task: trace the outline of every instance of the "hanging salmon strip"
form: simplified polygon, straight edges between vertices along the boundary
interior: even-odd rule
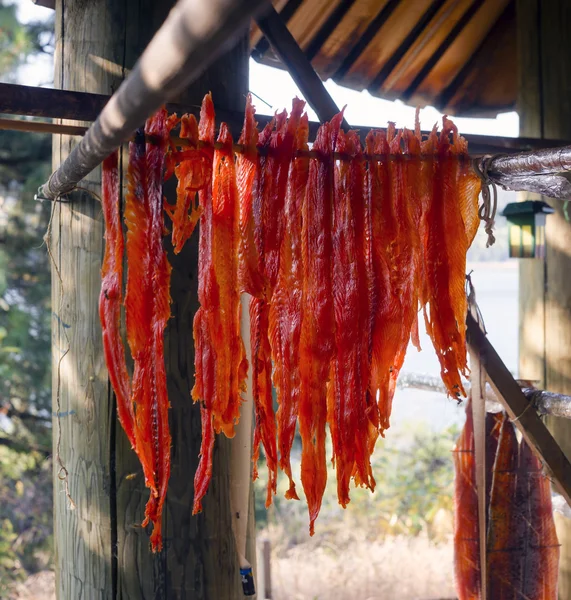
[[[265,156],[260,157],[257,149],[266,147],[269,142],[273,125],[266,128],[258,145],[259,134],[255,117],[255,109],[252,103],[252,97],[248,93],[246,105],[244,123],[239,142],[244,148],[244,152],[236,155],[236,178],[238,191],[239,213],[239,227],[240,237],[238,255],[238,283],[239,291],[248,293],[256,297],[262,297],[264,293],[264,284],[260,270],[259,257],[254,237],[253,196],[253,190],[255,181],[259,180],[260,166],[261,161],[265,161]]]
[[[560,548],[554,524],[551,496],[551,485],[549,479],[542,473],[542,464],[523,439],[520,444],[515,503],[517,525],[511,531],[510,547],[515,547],[519,550],[514,557],[519,566],[521,578],[520,585],[514,585],[520,592],[520,597],[532,600],[557,600],[558,571]]]
[[[171,441],[168,422],[168,401],[164,360],[164,330],[170,315],[170,294],[169,289],[171,268],[162,245],[162,237],[164,228],[162,188],[165,154],[173,121],[168,119],[166,110],[162,109],[146,123],[145,133],[153,137],[155,141],[146,145],[143,131],[137,134],[135,142],[131,143],[125,216],[127,228],[127,253],[128,275],[125,301],[127,337],[134,361],[132,399],[135,406],[135,426],[136,448],[151,495],[146,507],[144,525],[153,522],[151,542],[154,551],[162,548],[161,519],[170,473],[170,449]]]
[[[488,586],[488,595],[495,600],[507,600],[516,597],[513,592],[518,589],[521,578],[521,568],[519,564],[517,542],[516,547],[512,547],[513,536],[511,532],[517,528],[517,515],[515,503],[515,498],[517,481],[518,443],[514,427],[509,419],[505,419],[501,431],[494,468],[489,508],[488,549],[488,564],[487,568]]]
[[[172,152],[172,159],[175,163],[179,161],[173,169],[178,181],[177,188],[177,201],[174,207],[165,201],[165,210],[171,219],[172,223],[172,242],[175,254],[179,253],[187,240],[192,235],[201,213],[201,208],[197,203],[197,192],[206,186],[212,175],[212,162],[210,153],[199,148],[198,124],[194,115],[184,115],[181,120],[180,138],[189,141],[189,148],[181,152]]]
[[[441,375],[450,396],[457,397],[465,394],[460,375],[468,376],[466,352],[466,326],[467,302],[465,290],[466,253],[474,238],[478,225],[478,196],[480,189],[479,179],[473,171],[467,159],[467,145],[451,121],[445,118],[443,128],[438,141],[432,198],[425,217],[426,227],[425,249],[426,271],[426,288],[424,300],[428,303],[428,310],[425,314],[427,328],[441,364]]]
[[[473,417],[470,402],[466,409],[466,421],[464,427],[453,451],[453,459],[455,471],[454,510],[454,554],[455,582],[459,600],[478,600],[481,588],[478,510],[478,500],[475,479],[475,461]]]
[[[212,471],[212,455],[215,432],[223,432],[229,437],[234,436],[234,424],[238,421],[241,398],[240,392],[244,390],[247,365],[244,348],[240,335],[240,301],[238,286],[239,207],[231,136],[227,126],[222,123],[218,140],[222,147],[213,152],[212,182],[203,187],[198,194],[202,210],[199,247],[199,300],[201,305],[194,318],[195,362],[195,385],[192,392],[193,399],[201,401],[202,439],[200,462],[195,477],[195,495],[193,513],[200,512],[202,499],[208,488]],[[214,142],[214,109],[210,93],[203,101],[199,131],[200,139],[212,147]]]
[[[215,332],[216,374],[216,393],[214,405],[214,427],[217,432],[223,431],[227,437],[234,437],[234,424],[239,421],[239,412],[241,401],[241,391],[245,391],[245,382],[248,365],[240,332],[240,319],[241,309],[238,282],[239,212],[232,138],[228,126],[222,122],[218,139],[222,147],[214,152],[212,194],[212,252],[214,269],[219,292],[219,315],[221,330]]]
[[[256,420],[253,445],[254,477],[257,477],[257,463],[260,441],[264,447],[269,474],[266,506],[271,503],[272,495],[276,493],[277,468],[276,430],[271,381],[272,372],[270,332],[277,333],[277,324],[270,321],[270,305],[278,277],[281,250],[284,231],[283,215],[289,170],[293,156],[294,144],[304,102],[294,99],[292,112],[288,120],[285,110],[275,117],[275,130],[271,131],[267,145],[267,157],[261,161],[254,189],[253,212],[255,231],[254,238],[259,259],[258,263],[264,284],[262,295],[251,299],[250,304],[253,391]],[[279,343],[274,339],[273,344],[276,361],[281,362]],[[266,142],[267,130],[263,130],[261,142]]]
[[[199,192],[199,202],[201,207],[198,268],[199,273],[198,284],[198,296],[200,307],[195,315],[193,325],[193,335],[195,347],[195,382],[192,392],[193,400],[201,402],[201,413],[202,435],[199,464],[195,474],[193,514],[202,511],[202,500],[208,489],[212,473],[212,459],[214,444],[213,409],[216,392],[216,360],[214,340],[211,334],[219,328],[218,313],[214,310],[219,307],[219,286],[216,279],[212,247],[212,180]],[[213,161],[214,149],[215,114],[211,96],[206,95],[202,104],[199,129],[200,140],[209,144],[205,149]]]
[[[120,200],[118,174],[118,156],[116,151],[103,161],[102,176],[102,205],[105,224],[105,251],[101,270],[102,286],[99,302],[99,312],[102,329],[103,348],[110,381],[117,399],[117,414],[133,450],[136,445],[134,426],[134,413],[131,395],[131,384],[126,364],[125,351],[121,334],[121,309],[123,297],[122,287],[123,283],[123,258],[124,246],[120,212]]]
[[[274,364],[273,380],[276,390],[279,407],[276,415],[278,446],[280,453],[280,466],[289,479],[289,488],[285,494],[287,499],[299,499],[292,476],[290,456],[295,433],[299,403],[300,382],[299,357],[299,349],[302,319],[302,260],[301,243],[302,227],[301,210],[306,192],[309,170],[309,157],[300,155],[291,162],[285,203],[284,232],[280,256],[280,266],[276,286],[273,292],[270,313],[272,352]],[[308,114],[303,114],[296,134],[295,151],[308,151]]]
[[[368,440],[367,393],[369,382],[369,340],[367,335],[369,322],[367,290],[368,286],[365,256],[365,229],[364,174],[361,145],[357,133],[352,131],[347,134],[340,130],[336,150],[344,156],[337,164],[335,172],[335,189],[333,207],[332,259],[333,271],[333,295],[335,322],[335,352],[331,368],[331,379],[328,392],[328,417],[333,445],[333,451],[337,474],[338,501],[344,508],[349,501],[349,482],[354,470],[358,473],[358,481],[369,487],[375,486],[368,478],[371,470]]]
[[[412,171],[417,165],[411,160],[408,167],[400,157],[402,134],[395,133],[394,124],[389,124],[386,137],[384,132],[374,132],[367,143],[374,153],[386,156],[382,161],[372,161],[369,167],[372,172],[373,183],[370,189],[372,218],[373,262],[376,290],[376,307],[374,322],[371,374],[371,391],[378,399],[381,435],[390,425],[390,417],[397,378],[403,363],[418,309],[418,278],[417,271],[419,263],[420,242],[414,217],[418,210],[408,192],[414,184],[409,178],[413,175]],[[413,150],[418,150],[409,140],[409,147]],[[389,160],[390,153],[394,157]]]
[[[300,374],[299,429],[302,442],[301,479],[308,503],[310,522],[310,535],[314,534],[314,524],[319,512],[326,483],[325,428],[327,412],[327,384],[330,373],[330,364],[335,348],[331,263],[332,244],[331,235],[334,174],[334,154],[342,117],[342,113],[334,117],[330,123],[323,124],[318,131],[312,150],[318,154],[319,158],[310,162],[308,184],[302,208],[302,287],[302,321],[299,356]]]

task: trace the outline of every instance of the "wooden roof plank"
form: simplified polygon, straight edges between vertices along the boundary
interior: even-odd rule
[[[474,0],[440,45],[434,54],[430,58],[405,91],[401,95],[403,101],[408,102],[414,93],[426,78],[445,52],[461,33],[462,31],[483,4],[485,0]]]
[[[482,41],[477,49],[457,74],[452,81],[442,92],[435,102],[435,106],[441,110],[445,109],[463,84],[468,76],[473,70],[478,61],[484,49],[490,44],[490,40],[494,39],[500,28],[504,29],[515,16],[515,8],[513,4],[509,3],[493,25],[489,33]]]
[[[307,48],[305,52],[308,59],[311,60],[316,56],[321,49],[323,45],[340,23],[344,17],[353,5],[356,0],[341,0],[329,17],[313,38]]]
[[[391,15],[401,0],[389,0],[377,14],[371,22],[357,42],[352,48],[333,76],[334,81],[342,79],[349,71],[354,64],[359,58],[368,45],[373,39],[383,25]]]
[[[386,79],[392,72],[396,66],[404,56],[410,49],[412,45],[445,3],[447,0],[434,0],[396,50],[371,82],[368,87],[373,88],[380,88]]]

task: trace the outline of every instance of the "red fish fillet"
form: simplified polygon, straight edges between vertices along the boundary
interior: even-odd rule
[[[195,349],[195,382],[192,392],[192,398],[196,401],[201,401],[201,413],[202,437],[199,462],[194,481],[194,492],[193,515],[202,510],[202,500],[208,489],[212,473],[212,460],[214,444],[213,408],[216,391],[216,362],[215,347],[211,332],[219,326],[214,308],[219,307],[219,287],[215,274],[212,251],[212,182],[211,181],[198,193],[201,210],[199,239],[198,282],[198,296],[200,307],[195,315],[193,325],[193,334]],[[215,113],[210,93],[202,102],[199,130],[200,140],[208,144],[206,150],[213,160],[214,148]]]
[[[254,182],[259,180],[260,166],[260,161],[265,161],[265,157],[260,158],[258,148],[264,148],[269,142],[271,133],[271,127],[265,128],[260,147],[258,144],[259,135],[255,118],[255,111],[250,93],[248,95],[246,105],[244,123],[239,143],[243,145],[244,152],[236,155],[236,177],[238,192],[240,240],[238,254],[238,283],[240,292],[246,292],[257,297],[262,297],[264,293],[264,283],[260,269],[258,252],[254,237],[253,196]]]
[[[427,293],[426,297],[429,307],[427,319],[427,331],[431,337],[441,365],[441,375],[450,396],[457,397],[465,394],[460,375],[467,376],[468,371],[466,354],[465,325],[467,309],[467,301],[464,289],[465,283],[466,254],[477,229],[477,219],[479,186],[468,162],[460,159],[467,158],[465,140],[459,136],[452,122],[444,118],[443,130],[439,138],[435,170],[432,200],[426,214],[427,235],[425,252]],[[453,139],[451,144],[449,138],[451,133]]]
[[[479,600],[481,586],[480,575],[479,529],[478,520],[478,503],[475,476],[474,430],[472,412],[470,402],[466,410],[466,422],[453,452],[453,458],[455,470],[454,515],[454,550],[455,582],[459,600]]]
[[[276,493],[277,479],[276,425],[273,405],[271,348],[268,336],[269,324],[269,306],[263,299],[252,297],[249,305],[252,358],[253,395],[255,410],[255,425],[253,443],[253,478],[257,479],[258,475],[257,465],[259,457],[259,445],[263,443],[268,471],[268,481],[266,499],[266,508],[271,504],[273,495]]]
[[[176,152],[172,155],[176,161],[177,157],[180,162],[173,168],[178,181],[177,188],[177,201],[174,207],[165,202],[165,209],[172,221],[172,241],[175,254],[179,253],[186,242],[191,236],[200,217],[201,209],[197,202],[197,192],[204,187],[211,178],[212,161],[210,153],[198,148],[198,125],[194,115],[184,115],[181,120],[180,138],[188,140],[191,148],[181,152]]]
[[[502,426],[494,469],[489,508],[488,544],[488,563],[487,567],[488,587],[488,596],[495,600],[516,600],[521,575],[517,561],[514,561],[514,553],[518,550],[513,545],[512,529],[517,529],[517,515],[514,504],[517,481],[518,443],[514,428],[509,418],[505,420]]]
[[[234,436],[234,424],[238,422],[240,405],[242,401],[240,392],[245,390],[245,381],[248,365],[240,332],[240,299],[238,284],[239,211],[232,140],[228,126],[222,122],[218,142],[223,148],[215,150],[213,166],[212,217],[212,256],[219,293],[219,322],[222,329],[214,333],[216,360],[216,394],[213,407],[214,427],[217,432],[223,431],[229,437]]]
[[[519,542],[521,549],[517,556],[521,574],[521,583],[518,588],[521,598],[528,600],[557,600],[558,567],[560,548],[555,528],[551,498],[551,485],[549,480],[543,475],[541,462],[523,440],[520,445],[515,506],[519,509],[518,522],[519,527],[512,529],[512,533],[523,530],[523,534],[515,543]]]
[[[272,355],[274,363],[273,381],[276,389],[279,407],[276,415],[277,425],[278,446],[280,453],[280,466],[289,479],[289,488],[286,493],[287,499],[299,499],[292,476],[290,456],[295,433],[299,403],[300,370],[298,360],[302,318],[302,263],[301,240],[302,228],[301,211],[306,191],[309,169],[309,158],[301,155],[291,162],[284,211],[284,234],[280,256],[280,266],[276,286],[273,292],[270,310],[270,321],[274,326],[272,337]],[[308,117],[305,113],[301,118],[295,141],[295,150],[308,151]]]
[[[125,302],[126,312],[127,337],[134,361],[133,387],[132,394],[136,410],[135,417],[136,450],[142,463],[147,485],[152,491],[146,508],[144,526],[150,521],[154,524],[150,542],[154,551],[162,548],[161,517],[170,474],[170,449],[171,441],[168,422],[168,400],[164,359],[164,330],[170,315],[170,267],[162,243],[164,225],[162,188],[165,155],[172,121],[167,120],[166,110],[162,109],[146,123],[145,133],[155,137],[155,142],[144,147],[140,134],[135,142],[130,145],[129,182],[125,211],[127,230],[127,250],[128,276]]]
[[[340,160],[336,168],[333,210],[332,256],[333,274],[333,295],[335,322],[335,354],[332,362],[329,395],[328,419],[332,437],[334,458],[337,472],[337,486],[339,502],[344,508],[349,501],[349,482],[354,470],[358,473],[358,481],[369,487],[374,487],[369,478],[371,467],[368,441],[367,404],[367,393],[369,381],[369,341],[367,335],[369,321],[368,308],[368,285],[365,258],[365,225],[364,174],[361,146],[357,133],[352,131],[347,134],[340,130],[337,142],[337,151],[348,156],[348,160]]]
[[[260,441],[264,447],[269,472],[267,504],[271,503],[272,495],[276,492],[277,468],[276,431],[271,382],[271,353],[273,347],[276,361],[281,363],[280,346],[277,337],[279,330],[275,321],[270,321],[270,306],[279,271],[280,253],[284,231],[283,214],[289,169],[293,154],[295,138],[304,103],[294,98],[292,111],[288,120],[284,111],[276,116],[275,130],[271,132],[266,159],[260,163],[253,205],[255,240],[262,276],[265,283],[262,296],[252,298],[250,308],[252,351],[252,366],[253,391],[256,419],[254,441],[254,476],[257,475],[256,465]]]
[[[120,214],[120,204],[118,174],[118,156],[116,152],[103,161],[102,180],[102,205],[105,224],[105,252],[101,269],[102,287],[99,302],[99,309],[105,358],[110,380],[117,399],[117,409],[119,420],[133,449],[136,445],[134,426],[134,413],[131,395],[131,386],[125,358],[125,351],[121,335],[121,308],[123,297],[122,289],[123,281],[123,259],[124,245]]]
[[[203,432],[200,461],[195,477],[195,496],[193,513],[200,512],[202,499],[207,490],[212,471],[212,454],[215,432],[223,432],[230,438],[234,433],[234,424],[238,421],[241,398],[240,392],[244,389],[247,366],[243,344],[240,335],[240,300],[238,288],[238,247],[239,211],[231,136],[227,126],[222,123],[218,140],[222,147],[215,151],[213,157],[212,184],[208,184],[198,193],[202,210],[199,247],[199,300],[201,305],[195,316],[194,325],[196,383],[192,392],[193,399],[202,401],[202,428]],[[200,124],[200,139],[212,145],[214,136],[214,111],[211,96],[207,95],[203,101]]]
[[[318,131],[313,150],[318,153],[319,159],[310,162],[307,191],[302,208],[303,223],[302,228],[302,310],[304,317],[302,323],[299,354],[300,374],[299,429],[302,441],[301,478],[308,503],[310,522],[310,534],[314,534],[314,524],[319,512],[326,482],[325,427],[327,408],[326,390],[330,372],[330,364],[335,348],[331,269],[332,240],[331,235],[332,217],[331,213],[334,170],[334,161],[333,157],[342,118],[340,113],[329,123],[323,124]]]
[[[375,183],[371,200],[372,219],[373,257],[375,276],[377,304],[375,315],[371,372],[371,392],[378,397],[381,435],[390,425],[390,417],[397,376],[402,366],[418,308],[418,296],[416,292],[418,256],[420,240],[416,232],[416,226],[413,221],[414,210],[406,191],[414,183],[407,181],[408,172],[402,160],[397,157],[401,152],[401,134],[395,135],[394,125],[390,124],[386,137],[383,132],[375,132],[368,146],[373,146],[375,153],[387,156],[392,153],[396,159],[371,162],[370,167],[374,172]]]

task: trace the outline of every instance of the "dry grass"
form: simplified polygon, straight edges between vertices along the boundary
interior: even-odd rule
[[[274,538],[272,557],[272,600],[344,600],[351,598],[362,600],[420,600],[455,597],[453,582],[453,553],[451,540],[435,545],[422,535],[415,538],[399,537],[387,538],[381,541],[368,541],[366,532],[353,531],[340,536],[336,542],[319,545],[317,540],[299,544],[287,550],[280,551],[278,529],[259,535],[260,541],[264,536]],[[261,557],[258,557],[258,568],[262,565]]]
[[[53,571],[44,570],[32,575],[23,583],[16,585],[13,595],[11,595],[9,600],[55,600],[55,575]]]

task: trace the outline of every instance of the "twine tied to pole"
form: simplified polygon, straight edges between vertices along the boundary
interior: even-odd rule
[[[495,183],[489,178],[488,171],[490,161],[493,157],[489,154],[481,158],[473,160],[473,168],[480,179],[482,183],[482,203],[479,208],[478,215],[480,219],[485,223],[485,231],[488,237],[486,247],[492,246],[496,241],[493,232],[497,207],[497,189]]]

